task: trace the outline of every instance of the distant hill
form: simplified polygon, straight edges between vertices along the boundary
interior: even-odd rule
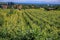
[[[0,2],[0,4],[8,4],[8,2]]]

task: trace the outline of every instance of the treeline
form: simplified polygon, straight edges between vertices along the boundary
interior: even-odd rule
[[[9,3],[3,3],[1,4],[0,2],[0,8],[7,9],[11,8],[9,9],[13,8],[11,9],[20,9],[18,10],[25,9],[35,9],[44,8],[46,10],[60,10],[60,5],[56,4],[57,5],[54,5],[50,4],[52,5],[48,4],[50,5],[46,4],[16,4],[12,2],[7,2]]]
[[[30,4],[29,5],[25,4],[16,4],[12,2],[7,2],[9,3],[4,3],[0,4],[0,8],[7,9],[11,8],[10,9],[12,8],[15,9],[27,9],[38,8],[36,5]]]

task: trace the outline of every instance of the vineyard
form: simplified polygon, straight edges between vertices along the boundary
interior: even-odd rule
[[[60,11],[59,10],[55,10],[47,11],[40,9],[27,9],[23,10],[22,8],[22,10],[12,9],[0,9],[0,40],[60,40]]]

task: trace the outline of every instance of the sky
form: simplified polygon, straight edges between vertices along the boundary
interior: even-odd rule
[[[14,2],[25,3],[59,3],[60,5],[60,0],[0,0],[0,2]]]

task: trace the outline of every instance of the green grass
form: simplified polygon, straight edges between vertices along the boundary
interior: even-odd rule
[[[58,10],[44,11],[46,10],[40,9],[27,9],[23,10],[22,8],[22,10],[12,9],[13,10],[7,9],[0,9],[0,40],[60,40],[60,11]]]

